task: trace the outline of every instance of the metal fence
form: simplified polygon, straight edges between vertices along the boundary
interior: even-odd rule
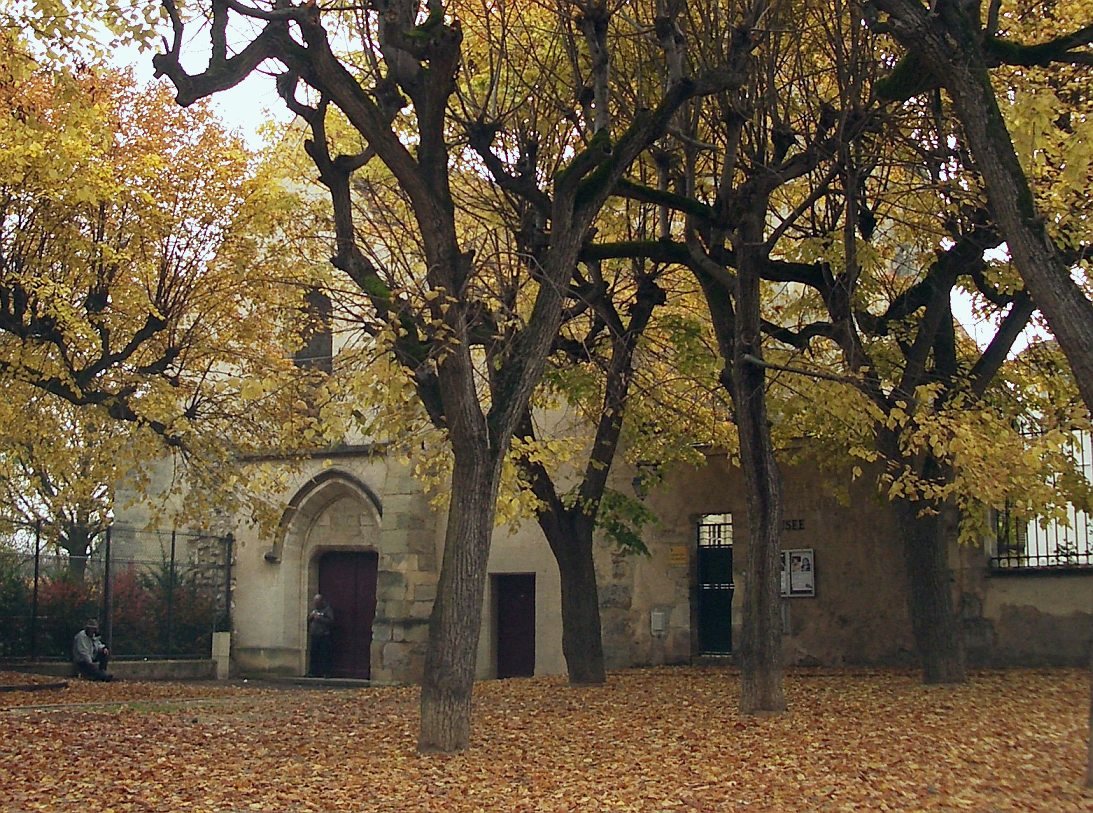
[[[147,531],[112,527],[90,557],[77,557],[46,549],[39,532],[31,550],[0,549],[0,658],[68,659],[74,634],[92,617],[99,619],[102,636],[115,658],[177,658],[210,657],[212,632],[230,629],[232,536],[176,531]]]

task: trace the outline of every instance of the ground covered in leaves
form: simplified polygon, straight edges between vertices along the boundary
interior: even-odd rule
[[[419,756],[416,751],[417,689],[291,690],[251,684],[90,683],[72,680],[66,689],[0,693],[0,810],[193,811],[642,811],[880,811],[884,810],[1093,811],[1093,794],[1082,789],[1089,708],[1089,675],[1079,670],[983,672],[960,687],[925,687],[910,673],[790,673],[785,684],[791,711],[775,717],[741,718],[736,710],[740,676],[730,670],[667,668],[613,674],[604,688],[570,689],[558,678],[484,682],[477,687],[473,748],[457,756]]]

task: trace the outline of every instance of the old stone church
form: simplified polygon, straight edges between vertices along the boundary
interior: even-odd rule
[[[406,468],[367,447],[348,447],[315,456],[294,473],[277,499],[284,509],[277,531],[264,535],[242,522],[235,526],[231,655],[234,673],[300,675],[307,669],[306,613],[316,591],[328,597],[335,611],[335,675],[385,682],[414,682],[421,676],[429,615],[436,587],[445,522]],[[721,455],[710,454],[703,468],[679,468],[645,498],[660,521],[644,533],[650,556],[620,554],[603,541],[596,552],[605,648],[609,668],[690,662],[698,658],[731,656],[738,636],[743,590],[742,551],[746,542],[746,515],[740,475]],[[910,665],[914,662],[901,553],[891,513],[865,480],[849,484],[850,502],[840,502],[824,488],[818,471],[802,466],[786,469],[783,594],[784,655],[788,665]],[[1081,664],[1087,661],[1093,625],[1093,555],[1088,522],[1065,531],[1079,535],[1063,560],[1059,543],[1028,535],[1021,549],[1000,551],[995,540],[951,552],[954,597],[961,612],[971,663],[989,665]],[[559,571],[536,523],[528,522],[515,532],[499,527],[493,543],[477,666],[479,678],[562,673]],[[627,488],[633,473],[615,471],[618,489]],[[124,519],[139,524],[139,511]]]

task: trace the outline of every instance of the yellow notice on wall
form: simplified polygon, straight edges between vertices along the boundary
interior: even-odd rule
[[[669,557],[668,564],[672,567],[686,567],[689,563],[689,548],[685,545],[677,545],[671,547],[669,551]]]

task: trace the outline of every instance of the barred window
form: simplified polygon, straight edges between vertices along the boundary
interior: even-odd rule
[[[699,537],[698,541],[699,547],[724,547],[733,545],[733,535],[732,514],[726,513],[722,514],[709,514],[703,515],[699,518],[698,533]]]
[[[1093,515],[1070,504],[1067,508],[1065,522],[1058,519],[1023,518],[1008,507],[995,515],[995,549],[991,561],[992,568],[1003,570],[1093,569]],[[1077,432],[1071,447],[1077,463],[1087,479],[1093,482],[1093,434]]]

